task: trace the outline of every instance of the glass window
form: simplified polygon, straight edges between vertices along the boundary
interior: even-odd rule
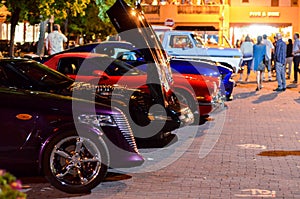
[[[113,59],[108,57],[95,57],[97,58],[92,58],[86,59],[81,67],[80,72],[82,74],[91,74],[96,70],[101,70],[108,74],[110,76],[124,76],[122,75],[131,76],[141,75],[145,73],[136,69],[132,66],[122,61]]]
[[[278,7],[279,5],[279,0],[271,0],[271,6],[274,7]]]
[[[249,0],[242,0],[242,3],[249,3]]]
[[[297,7],[298,5],[298,0],[291,0],[291,4],[293,4],[290,6]]]
[[[189,36],[183,35],[172,35],[170,38],[170,44],[169,44],[171,48],[191,48],[193,47],[192,43],[188,37]]]
[[[17,62],[15,63],[11,63],[12,67],[20,73],[25,77],[38,84],[42,84],[50,86],[69,82],[73,81],[60,73],[45,66],[37,62]]]
[[[21,78],[23,77],[17,74],[17,73],[6,67],[0,66],[0,86],[3,87],[9,88],[10,87],[14,87],[22,89],[29,89],[30,87],[30,83],[28,79]]]
[[[64,74],[77,74],[78,71],[84,59],[82,58],[77,58],[73,57],[75,58],[62,58],[59,60],[58,67],[58,71]]]

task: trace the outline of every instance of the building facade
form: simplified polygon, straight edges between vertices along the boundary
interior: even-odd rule
[[[182,3],[180,2],[172,2],[170,3],[164,2],[159,5],[144,5],[143,7],[147,18],[151,24],[159,25],[163,25],[166,19],[172,19],[175,23],[174,28],[179,29],[184,29],[204,31],[218,31],[219,36],[224,35],[232,40],[232,44],[236,40],[242,38],[248,34],[255,39],[259,35],[266,34],[271,36],[277,32],[282,32],[285,38],[291,38],[294,32],[298,32],[300,29],[300,16],[298,0],[222,0],[220,1],[197,1],[195,2],[191,1]]]

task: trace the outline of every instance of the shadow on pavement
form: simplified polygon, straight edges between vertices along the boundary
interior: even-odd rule
[[[285,87],[288,88],[297,88],[297,84],[293,83],[291,84],[289,84]]]
[[[258,95],[256,91],[249,91],[251,92],[247,92],[235,94],[233,98],[236,99],[244,99],[254,96]]]
[[[254,104],[258,104],[263,102],[270,101],[274,100],[278,95],[278,92],[274,92],[264,95],[262,95],[257,99],[252,102]]]
[[[300,156],[300,151],[287,151],[279,150],[276,150],[272,151],[264,151],[256,155],[262,156],[277,157],[289,156],[291,155],[296,156]]]
[[[78,197],[88,195],[91,193],[73,194],[71,194],[63,192],[57,189],[50,184],[44,177],[40,176],[37,177],[26,177],[20,178],[21,181],[23,185],[22,192],[26,193],[27,194],[27,198],[33,199],[52,198],[67,198]],[[124,186],[122,182],[120,181],[125,180],[127,180],[132,178],[132,176],[126,174],[114,172],[108,172],[106,177],[102,183],[91,191],[97,191],[97,189],[105,189],[107,183],[111,184],[113,182],[119,182],[114,186]]]
[[[44,177],[40,176],[35,176],[37,177],[26,177],[20,178],[21,181],[23,186],[21,191],[25,193],[26,194],[28,199],[32,199],[51,198],[63,198],[76,197],[86,195],[89,193],[81,194],[71,194],[63,192],[53,187]]]
[[[143,139],[139,139],[137,138],[136,140],[138,148],[161,148],[169,146],[177,142],[178,140],[178,139],[177,135],[171,133],[166,137],[162,139],[155,139],[151,140]]]
[[[106,177],[103,182],[111,182],[116,181],[127,180],[132,178],[132,176],[126,174],[114,172],[108,172],[106,176]]]

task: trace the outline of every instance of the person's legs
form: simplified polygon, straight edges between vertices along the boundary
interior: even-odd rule
[[[256,75],[257,87],[256,89],[257,91],[260,90],[261,86],[260,82],[261,84],[261,72],[260,71],[256,71]]]
[[[293,57],[290,57],[286,58],[286,66],[288,70],[288,79],[290,79],[291,71],[291,69],[293,61]]]
[[[285,90],[286,88],[286,66],[284,65],[282,65],[281,75],[282,85],[282,89]]]
[[[262,89],[262,82],[264,77],[263,76],[263,72],[260,72],[260,86],[259,84],[260,87],[258,88]]]
[[[248,81],[249,79],[250,74],[251,72],[252,60],[248,60],[247,63],[247,76],[245,81]]]
[[[297,83],[298,79],[298,70],[300,58],[300,56],[296,56],[293,58],[294,66],[294,83]]]
[[[284,68],[282,64],[278,62],[276,62],[276,74],[278,85],[278,89],[283,89],[282,84],[282,70],[285,70],[282,68]]]
[[[242,66],[242,68],[240,72],[240,76],[238,81],[241,82],[243,79],[243,74],[245,66],[245,63],[247,62],[243,61],[241,68]]]
[[[268,80],[271,81],[272,80],[271,69],[271,59],[268,59],[267,62],[268,78]]]

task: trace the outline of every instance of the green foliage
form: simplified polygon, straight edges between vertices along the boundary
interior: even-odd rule
[[[85,10],[90,2],[90,0],[40,0],[38,8],[39,6],[40,13],[44,18],[44,19],[48,18],[52,15],[59,19],[66,19],[68,15],[75,16],[79,15],[84,16],[85,14]]]
[[[7,21],[11,22],[11,36],[10,45],[11,47],[9,51],[9,56],[14,56],[14,42],[15,28],[18,22],[26,20],[31,22],[31,24],[40,22],[53,16],[57,19],[66,19],[68,15],[74,16],[81,15],[85,15],[85,10],[90,2],[90,0],[17,0],[19,1],[12,0],[1,1],[3,6],[4,4],[11,13],[10,17],[7,18]]]
[[[0,199],[16,199],[14,198],[21,199],[25,199],[27,195],[19,191],[20,188],[21,190],[21,182],[17,180],[16,180],[15,176],[14,176],[11,174],[2,170],[0,170]]]
[[[99,13],[99,9],[97,5],[96,4],[95,0],[92,0],[85,10],[86,14],[85,16],[78,16],[76,17],[72,16],[68,16],[68,32],[74,35],[84,35],[85,33],[86,37],[87,37],[91,39],[92,37],[99,38],[103,41],[108,35],[116,33],[111,23],[109,22],[104,22],[100,19],[98,15]]]
[[[17,0],[19,1],[13,0],[6,0],[5,2],[0,4],[0,6],[5,5],[10,12],[13,13],[18,9],[16,8],[22,8],[19,17],[19,21],[28,20],[31,24],[38,23],[41,21],[49,18],[53,15],[57,19],[66,19],[68,15],[75,16],[79,15],[81,16],[85,15],[85,10],[90,2],[90,0]],[[8,16],[8,21],[12,20]]]
[[[115,0],[96,0],[96,4],[98,5],[99,9],[99,15],[100,19],[104,22],[109,22],[109,18],[106,13],[106,12],[115,2]],[[130,5],[135,5],[133,4],[137,1],[135,0],[125,0],[126,3]]]

